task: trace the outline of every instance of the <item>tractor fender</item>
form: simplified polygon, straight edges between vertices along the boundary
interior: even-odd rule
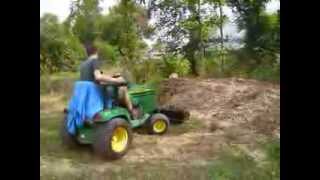
[[[101,123],[107,122],[117,117],[121,117],[128,121],[131,119],[130,116],[130,115],[127,109],[121,107],[117,107],[107,110],[105,110],[99,113],[100,117],[99,119],[94,122]]]

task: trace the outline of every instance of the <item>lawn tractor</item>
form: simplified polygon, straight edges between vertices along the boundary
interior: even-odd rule
[[[157,105],[157,100],[155,90],[143,85],[127,85],[129,96],[135,108],[139,109],[140,114],[137,119],[133,119],[130,113],[125,107],[120,105],[115,101],[107,104],[104,110],[96,114],[94,120],[86,122],[83,127],[77,128],[76,135],[70,135],[67,130],[67,116],[68,110],[64,109],[65,117],[62,124],[61,133],[63,143],[70,147],[74,147],[80,144],[84,144],[91,145],[95,153],[101,157],[108,159],[118,159],[125,155],[129,148],[133,137],[132,133],[132,129],[143,127],[151,134],[161,135],[167,132],[170,125],[169,119],[165,114],[161,113]],[[105,92],[112,92],[113,99],[116,99],[119,86],[113,85],[104,85]]]

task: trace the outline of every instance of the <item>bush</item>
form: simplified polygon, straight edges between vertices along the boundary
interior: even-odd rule
[[[99,50],[99,55],[101,59],[106,60],[111,64],[115,64],[115,63],[119,56],[119,54],[115,47],[111,45],[106,42],[100,41],[96,41],[95,43]]]
[[[249,78],[253,78],[259,80],[268,81],[279,82],[280,78],[280,58],[278,54],[262,53],[258,55],[249,54],[253,53],[245,49],[241,49],[237,50],[229,50],[225,57],[224,66],[224,70],[222,73],[220,67],[221,63],[219,57],[212,55],[210,56],[210,60],[206,60],[204,64],[205,68],[204,73],[206,76],[223,77],[234,77]]]
[[[218,64],[216,59],[214,58],[206,58],[199,62],[197,64],[197,68],[200,76],[205,77],[220,77],[221,75],[220,69],[219,68],[219,64]]]
[[[40,20],[40,74],[46,73],[50,73],[62,71],[74,71],[78,64],[79,60],[85,57],[85,51],[82,45],[77,37],[70,33],[67,27],[62,24],[58,23],[58,19],[55,15],[49,14],[45,14]]]
[[[69,94],[73,91],[72,90],[74,82],[79,76],[79,74],[78,73],[68,72],[60,72],[48,75],[50,74],[42,74],[40,77],[40,94],[55,93],[64,93]]]
[[[276,63],[277,64],[271,65],[263,65],[259,66],[253,70],[250,74],[251,77],[259,80],[274,81],[278,82],[280,79],[280,65]]]
[[[187,59],[180,57],[182,56],[169,55],[164,57],[163,56],[164,65],[163,70],[162,70],[165,77],[167,77],[171,74],[173,73],[177,73],[180,76],[184,76],[190,73],[190,63]]]
[[[228,50],[228,49],[221,52],[219,48],[210,48],[206,54],[205,58],[202,58],[202,61],[197,60],[197,68],[200,75],[200,76],[207,77],[216,77],[214,78],[221,77],[240,76],[244,76],[244,74],[246,74],[245,70],[243,67],[244,63],[243,62],[239,57],[235,55],[232,50]],[[221,55],[223,55],[223,65],[222,62]]]
[[[135,64],[129,69],[128,70],[130,73],[131,78],[134,82],[138,83],[142,83],[157,84],[160,80],[161,82],[162,76],[161,67],[161,63],[156,61],[150,60],[145,60],[147,61],[140,62],[136,64]]]

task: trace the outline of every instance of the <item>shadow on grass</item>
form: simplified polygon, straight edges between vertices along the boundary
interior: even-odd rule
[[[191,119],[185,121],[182,123],[171,123],[169,129],[169,131],[165,134],[164,135],[172,136],[176,136],[190,132],[192,132],[205,128],[205,126],[201,121],[200,119],[193,118],[189,118]],[[135,132],[142,135],[149,135],[147,128],[142,126],[143,127],[141,127],[134,129],[134,133]]]
[[[49,114],[40,114],[41,118],[40,123],[40,155],[43,156],[52,156],[58,158],[66,158],[71,159],[75,161],[84,163],[87,162],[91,161],[93,159],[92,154],[93,154],[90,146],[82,145],[81,145],[75,149],[70,149],[64,146],[63,146],[60,135],[60,130],[61,122],[63,118],[63,114],[61,113],[53,113]]]
[[[179,123],[171,124],[171,128],[169,132],[167,133],[170,135],[179,135],[184,134],[190,132],[192,132],[205,128],[205,126],[203,122],[199,119],[193,117],[187,120],[182,123]]]

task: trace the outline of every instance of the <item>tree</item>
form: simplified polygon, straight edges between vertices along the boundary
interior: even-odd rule
[[[95,39],[97,36],[98,31],[97,26],[97,22],[100,17],[101,19],[101,9],[99,6],[99,4],[101,0],[74,0],[76,1],[72,1],[72,2],[70,10],[71,10],[65,24],[68,25],[72,32],[80,39],[81,43],[85,44],[88,43],[92,43]]]
[[[167,51],[170,52],[180,53],[184,54],[186,58],[190,61],[192,73],[196,75],[198,74],[196,67],[196,61],[202,59],[205,55],[205,48],[209,38],[209,33],[214,29],[218,22],[217,14],[213,6],[209,6],[213,1],[201,0],[178,0],[174,1],[164,0],[157,0],[152,2],[150,7],[154,12],[158,12],[160,15],[158,20],[156,24],[157,28],[160,32],[160,40],[167,44]]]
[[[50,14],[45,14],[40,20],[40,73],[47,72],[53,72],[58,71],[64,69],[69,69],[67,70],[73,69],[77,61],[84,57],[84,51],[80,43],[77,38],[67,31],[64,25],[59,23],[56,15]]]
[[[238,15],[237,19],[237,23],[240,30],[245,30],[246,32],[244,39],[245,45],[245,49],[251,56],[256,62],[257,66],[262,63],[263,56],[272,56],[271,60],[272,59],[276,59],[274,55],[279,51],[280,38],[280,34],[279,14],[267,14],[265,11],[265,5],[271,0],[227,0],[228,3]]]
[[[143,50],[145,49],[146,45],[142,39],[145,34],[147,34],[146,31],[149,31],[147,23],[146,13],[145,9],[144,9],[133,1],[125,0],[121,0],[119,4],[111,9],[107,16],[102,17],[98,23],[99,30],[99,39],[106,42],[115,47],[123,58],[123,64],[130,66],[134,61],[139,60]]]
[[[220,38],[220,51],[221,55],[220,53],[221,61],[221,72],[225,71],[224,70],[224,51],[225,51],[224,47],[224,43],[223,28],[225,16],[223,14],[223,9],[222,9],[224,1],[222,0],[218,0],[217,2],[219,9],[219,16],[220,24],[219,22]]]

